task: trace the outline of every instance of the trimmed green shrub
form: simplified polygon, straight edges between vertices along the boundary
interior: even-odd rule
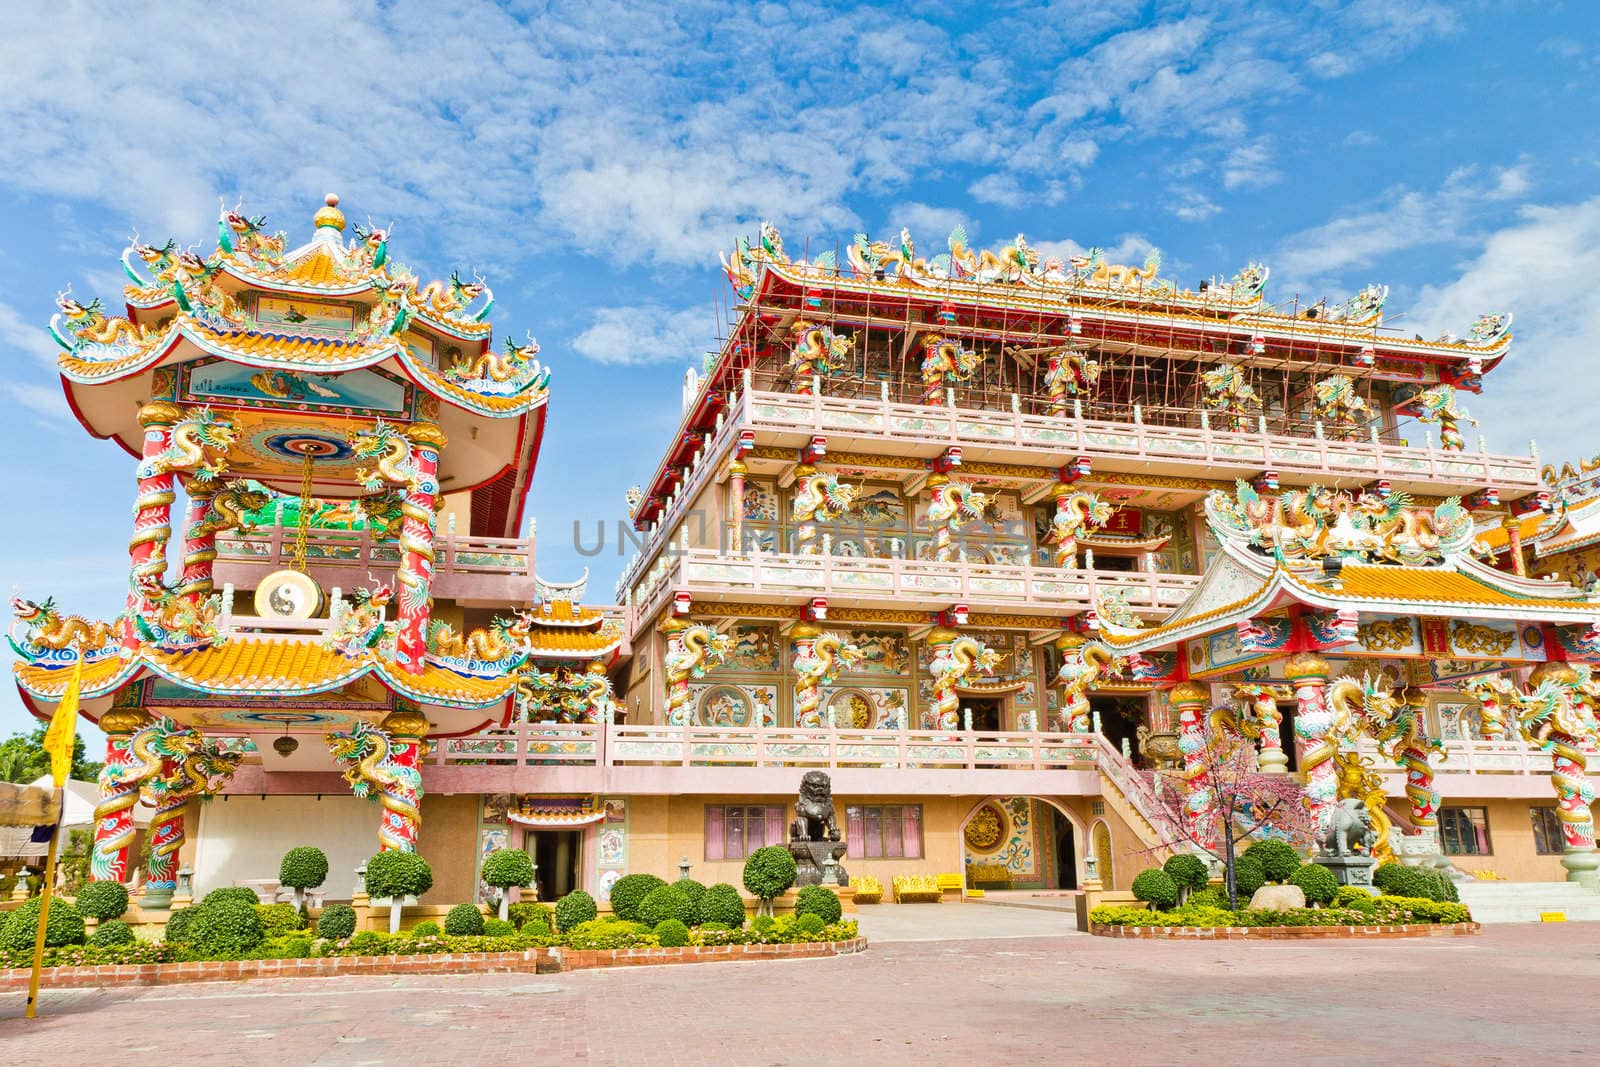
[[[716,883],[709,887],[700,904],[700,913],[703,927],[711,923],[723,924],[732,929],[741,929],[747,920],[743,899],[737,888],[727,883]]]
[[[191,925],[199,913],[199,905],[193,905],[170,913],[163,935],[163,940],[177,944],[187,942]]]
[[[780,846],[766,846],[751,853],[744,866],[742,879],[745,889],[766,903],[781,895],[793,885],[797,874],[796,862],[788,849]]]
[[[1453,882],[1443,870],[1408,867],[1398,863],[1390,863],[1380,867],[1374,872],[1373,883],[1384,895],[1426,899],[1444,902],[1459,902],[1459,893]]]
[[[411,932],[412,938],[433,937],[441,936],[443,931],[439,924],[431,920],[426,920],[419,923]]]
[[[681,879],[672,884],[686,895],[690,905],[690,917],[684,920],[690,926],[698,925],[704,920],[701,909],[706,888],[702,883],[692,879]]]
[[[573,929],[579,925],[593,920],[598,916],[598,910],[592,896],[581,890],[574,890],[558,900],[555,907],[554,914],[557,929],[563,932]]]
[[[1254,856],[1260,863],[1267,881],[1277,883],[1285,882],[1302,866],[1300,857],[1294,848],[1286,842],[1275,840],[1257,841],[1246,849],[1244,856]]]
[[[509,906],[508,913],[508,919],[519,929],[528,922],[535,919],[541,920],[547,930],[551,927],[552,909],[548,904],[532,901],[520,901]]]
[[[125,914],[129,905],[129,895],[126,886],[116,881],[90,881],[79,890],[75,905],[83,915],[101,920],[115,920]]]
[[[1229,904],[1225,887],[1209,885],[1205,888],[1191,892],[1185,901],[1185,907],[1213,907],[1227,909]]]
[[[628,921],[637,921],[639,905],[650,892],[666,884],[661,878],[651,874],[630,874],[619,879],[613,886],[610,893],[610,903],[614,914],[620,919]]]
[[[309,958],[311,954],[312,940],[304,936],[287,938],[284,947],[284,958],[296,959]]]
[[[1309,904],[1324,905],[1329,904],[1335,899],[1339,886],[1336,878],[1331,870],[1320,864],[1311,863],[1301,866],[1290,878],[1290,883],[1302,889]]]
[[[318,848],[306,846],[289,849],[283,857],[280,864],[279,880],[281,884],[297,890],[311,889],[323,885],[329,871],[329,862],[324,852]]]
[[[202,906],[190,929],[189,944],[197,952],[214,959],[236,958],[257,948],[264,940],[263,925],[255,904],[247,904],[237,899],[225,898]]]
[[[1236,860],[1234,870],[1235,888],[1241,904],[1246,904],[1252,895],[1266,883],[1266,876],[1260,860],[1256,857],[1246,854]]]
[[[637,920],[652,929],[666,919],[676,919],[688,925],[695,919],[694,909],[689,897],[677,883],[661,885],[654,889],[641,901],[637,911]]]
[[[32,952],[36,938],[42,901],[40,897],[33,897],[11,912],[0,932],[0,949]],[[54,947],[83,944],[85,938],[85,926],[82,914],[75,906],[63,900],[52,898],[46,929],[46,947]]]
[[[356,933],[350,939],[349,946],[353,954],[365,956],[376,955],[386,955],[386,945],[389,939],[386,933],[368,930]]]
[[[448,912],[443,924],[444,933],[454,936],[481,936],[484,932],[484,921],[482,913],[477,905],[469,903],[463,903],[455,906]]]
[[[268,938],[284,936],[302,928],[299,912],[295,906],[287,902],[268,905],[254,905],[261,920],[264,936]]]
[[[643,924],[613,919],[593,919],[576,925],[565,933],[564,942],[569,947],[580,950],[611,949],[631,947],[641,944],[650,932]],[[560,909],[558,904],[557,915],[559,919]]]
[[[1132,882],[1132,891],[1136,898],[1146,902],[1155,910],[1170,910],[1178,901],[1178,887],[1173,878],[1160,868],[1150,868],[1139,873]]]
[[[536,915],[526,920],[521,927],[517,928],[519,933],[531,937],[547,937],[551,935],[552,930],[549,918],[543,915]]]
[[[840,920],[842,913],[842,906],[838,896],[828,888],[820,885],[809,885],[801,888],[798,892],[795,907],[796,917],[812,914],[819,916],[825,925]]]
[[[1459,891],[1454,881],[1445,870],[1437,868],[1423,869],[1425,884],[1432,890],[1427,895],[1433,900],[1444,903],[1459,903]]]
[[[1354,886],[1341,886],[1336,891],[1331,907],[1359,911],[1365,914],[1373,914],[1376,910],[1375,898],[1362,887]]]
[[[357,920],[357,914],[352,906],[343,904],[330,904],[323,909],[317,921],[316,927],[319,937],[334,940],[341,940],[351,937],[354,933]]]
[[[254,906],[260,904],[260,898],[255,891],[246,887],[236,886],[229,886],[212,890],[199,902],[199,906],[203,908],[221,901],[229,900],[247,904]]]
[[[509,921],[492,917],[484,920],[482,932],[484,936],[495,937],[510,936],[516,933],[516,927]]]
[[[1209,881],[1209,869],[1206,863],[1197,856],[1187,853],[1181,853],[1171,856],[1163,865],[1163,871],[1170,877],[1178,887],[1180,898],[1187,900],[1192,892],[1205,889]]]
[[[766,934],[772,932],[776,926],[776,918],[766,915],[759,915],[750,920],[750,924],[753,931],[760,934]]]
[[[481,877],[483,882],[493,887],[504,890],[515,887],[524,888],[531,885],[534,877],[534,869],[531,857],[524,850],[503,848],[494,851],[484,860]]]
[[[669,918],[662,921],[654,927],[654,932],[659,942],[662,947],[683,947],[689,945],[689,934],[688,927],[678,919]]]
[[[804,935],[813,936],[821,933],[826,924],[820,915],[809,912],[798,917],[794,926],[795,930]]]
[[[434,883],[430,865],[418,854],[397,850],[388,850],[377,853],[367,861],[364,886],[370,898],[387,899],[410,896],[422,896]]]
[[[119,919],[111,919],[101,922],[94,934],[90,936],[87,944],[98,947],[131,944],[138,940],[127,923]]]

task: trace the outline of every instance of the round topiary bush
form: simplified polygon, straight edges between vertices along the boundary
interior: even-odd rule
[[[701,883],[692,879],[681,879],[672,884],[686,895],[690,905],[690,917],[684,920],[688,925],[693,926],[699,925],[703,920],[701,909],[706,887]]]
[[[758,915],[750,920],[750,925],[756,932],[764,934],[774,929],[776,925],[776,919],[769,915]]]
[[[88,944],[96,946],[123,945],[136,943],[137,938],[127,923],[119,919],[111,919],[101,922],[96,931],[88,940]]]
[[[520,925],[515,927],[518,932],[530,936],[548,936],[551,932],[551,922],[548,916],[540,915],[529,918]]]
[[[448,912],[443,924],[444,933],[454,936],[481,936],[484,931],[484,918],[477,904],[463,903],[455,906]]]
[[[1176,884],[1182,897],[1186,900],[1191,892],[1206,888],[1209,881],[1209,869],[1206,863],[1197,856],[1187,853],[1180,853],[1172,856],[1163,864],[1163,870]]]
[[[534,877],[534,869],[531,857],[524,850],[504,848],[495,850],[484,860],[481,878],[487,885],[504,890],[511,888],[524,888],[531,885]]]
[[[509,921],[492,917],[484,920],[483,927],[484,936],[498,937],[514,935],[517,931],[515,926]]]
[[[716,883],[709,887],[701,901],[700,908],[702,926],[713,922],[723,924],[732,929],[742,928],[746,921],[746,914],[743,899],[737,888],[727,883]]]
[[[1375,913],[1376,909],[1375,898],[1362,887],[1354,886],[1342,886],[1336,890],[1333,902],[1334,907],[1360,911],[1369,915]]]
[[[269,905],[256,905],[257,911],[261,918],[264,934],[268,938],[284,936],[301,928],[300,912],[294,905],[287,903],[276,903]]]
[[[820,917],[825,924],[839,921],[842,914],[842,906],[838,896],[828,888],[820,885],[808,885],[798,891],[795,906],[795,914],[797,918],[809,914],[814,914]]]
[[[1235,888],[1241,903],[1247,903],[1249,899],[1267,881],[1260,859],[1247,854],[1237,858],[1234,870]]]
[[[761,899],[765,910],[770,910],[770,901],[788,890],[794,883],[797,873],[795,861],[788,849],[780,846],[767,846],[751,852],[743,869],[743,885],[750,893]]]
[[[683,947],[689,944],[689,929],[682,921],[672,918],[663,920],[654,927],[654,932],[662,947]]]
[[[0,949],[32,952],[38,928],[41,898],[33,897],[11,912],[0,932]],[[80,944],[85,941],[85,926],[82,913],[73,905],[65,901],[52,898],[46,929],[46,947],[55,947]]]
[[[126,886],[116,881],[104,880],[90,882],[82,887],[77,895],[76,906],[82,914],[102,921],[118,919],[128,910],[129,896]]]
[[[417,938],[442,936],[443,931],[439,924],[430,920],[426,920],[417,924],[410,933],[412,937]]]
[[[203,904],[190,929],[189,944],[198,952],[210,958],[236,958],[258,947],[264,939],[263,926],[255,904],[248,904],[236,899],[223,899],[209,904]]]
[[[1300,857],[1294,848],[1286,842],[1274,840],[1257,841],[1246,849],[1244,856],[1254,856],[1261,865],[1266,879],[1271,882],[1280,883],[1287,881],[1302,865]]]
[[[323,938],[334,940],[342,940],[350,937],[354,934],[357,920],[357,914],[352,906],[343,904],[332,904],[325,907],[318,918],[316,926],[318,935]]]
[[[1155,910],[1168,910],[1176,904],[1178,897],[1178,887],[1173,878],[1160,868],[1150,868],[1139,873],[1133,881],[1131,889],[1136,898],[1146,902]]]
[[[390,899],[422,895],[434,885],[431,867],[423,858],[414,853],[397,850],[388,850],[377,853],[367,861],[365,877],[365,889],[371,899]]]
[[[563,932],[570,930],[582,923],[590,921],[597,917],[598,909],[591,895],[581,890],[574,890],[558,900],[555,907],[554,915],[557,929]]]
[[[1435,868],[1422,870],[1425,883],[1429,888],[1429,895],[1431,899],[1440,902],[1459,903],[1459,892],[1457,886],[1445,870]]]
[[[329,871],[329,862],[324,852],[318,848],[305,846],[289,849],[280,861],[279,882],[283,885],[301,891],[322,886]]]
[[[798,917],[795,923],[795,929],[803,935],[814,936],[821,933],[826,925],[821,916],[815,913],[806,913]]]
[[[188,940],[188,933],[192,923],[200,910],[196,904],[170,913],[163,934],[163,940],[174,944],[183,943]]]
[[[246,887],[230,886],[216,889],[207,894],[200,902],[199,906],[203,908],[218,902],[228,900],[248,904],[253,906],[260,903],[260,898],[255,891]]]
[[[666,884],[661,878],[651,874],[630,874],[619,879],[613,886],[610,892],[610,902],[613,912],[618,918],[629,921],[638,921],[638,906],[650,892]]]
[[[1315,863],[1302,865],[1290,878],[1288,882],[1302,889],[1309,904],[1324,905],[1331,903],[1334,899],[1339,887],[1337,880],[1332,871],[1326,867]]]
[[[653,929],[657,925],[667,919],[676,919],[688,925],[694,920],[694,909],[689,897],[680,887],[679,882],[654,888],[641,902],[638,909],[638,921]]]

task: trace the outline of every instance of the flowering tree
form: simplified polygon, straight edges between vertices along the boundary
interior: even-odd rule
[[[1301,784],[1289,775],[1260,773],[1254,748],[1247,740],[1207,729],[1193,737],[1182,768],[1155,772],[1154,795],[1166,819],[1160,820],[1169,830],[1168,838],[1147,853],[1167,850],[1196,852],[1214,858],[1223,865],[1230,907],[1237,907],[1236,865],[1239,848],[1255,839],[1279,838],[1301,849],[1308,846],[1315,830]]]

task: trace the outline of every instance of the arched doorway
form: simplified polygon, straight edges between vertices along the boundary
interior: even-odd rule
[[[1102,884],[1109,887],[1115,885],[1114,862],[1109,828],[1105,821],[1099,821],[1094,824],[1091,836],[1093,854],[1096,860],[1096,872]]]
[[[1041,891],[1080,889],[1083,858],[1087,850],[1084,829],[1072,813],[1048,798],[1024,796],[987,797],[975,805],[961,824],[964,875],[967,887],[987,891],[1020,890]]]

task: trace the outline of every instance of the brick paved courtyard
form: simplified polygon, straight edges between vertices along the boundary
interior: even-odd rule
[[[1255,1060],[1381,1062],[1400,1056],[1418,1063],[1560,1063],[1592,1058],[1600,1036],[1592,999],[1600,977],[1600,924],[1490,927],[1481,936],[1402,942],[1181,944],[1107,940],[1079,935],[883,941],[862,956],[769,964],[720,964],[588,972],[546,977],[519,975],[271,981],[49,994],[36,1023],[20,1020],[21,996],[0,998],[0,1048],[7,1063],[72,1063],[94,1058],[133,1064],[527,1064],[917,1064],[1030,1062],[1169,1063],[1196,1055],[1201,1063]],[[981,917],[964,908],[963,930]]]

